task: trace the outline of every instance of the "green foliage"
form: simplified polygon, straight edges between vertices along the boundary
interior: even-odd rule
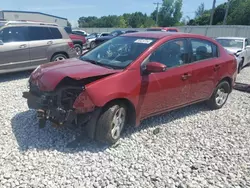
[[[67,22],[67,26],[70,27],[71,27],[71,24],[68,20]]]
[[[230,0],[230,4],[227,21],[227,24],[234,25],[250,25],[250,1],[248,0]],[[201,9],[201,5],[197,9],[196,13],[197,16],[193,19],[188,22],[188,25],[208,25],[210,21],[211,11],[211,9],[207,10],[204,10],[203,14],[197,14]],[[218,25],[223,24],[223,22],[226,10],[226,3],[221,3],[223,4],[218,5],[215,10],[213,20],[213,25]]]
[[[157,9],[156,9],[149,15],[141,13],[143,12],[126,13],[120,16],[114,15],[103,16],[99,18],[94,16],[84,17],[80,17],[78,21],[80,27],[112,27],[125,28],[129,27],[136,28],[146,28],[156,26]],[[162,4],[159,8],[158,17],[158,26],[166,27],[170,26],[193,25],[208,25],[210,21],[211,9],[205,10],[203,3],[197,8],[194,19],[187,18],[182,18],[183,15],[181,9],[182,11],[183,0],[162,0]],[[250,25],[250,0],[230,0],[230,5],[228,15],[227,24],[236,25]],[[214,14],[213,21],[213,25],[218,25],[223,23],[224,18],[227,6],[225,2],[216,7]]]
[[[129,14],[127,13],[119,16],[115,15],[101,16],[103,17],[98,18],[93,16],[85,17],[80,17],[78,21],[79,27],[117,27],[121,28],[130,27],[134,28],[151,27],[155,26],[156,22],[156,14],[157,16],[156,10],[149,16],[140,12],[136,12]],[[182,15],[181,8],[182,10],[182,0],[163,0],[163,2],[162,6],[159,11],[159,26],[171,26],[178,25],[182,24],[180,22]]]

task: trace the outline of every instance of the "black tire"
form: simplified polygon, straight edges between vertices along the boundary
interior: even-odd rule
[[[67,59],[67,57],[63,54],[58,54],[54,55],[51,59],[51,62],[54,62],[55,61]]]
[[[214,92],[210,99],[206,102],[208,106],[211,110],[216,110],[222,108],[226,102],[228,98],[229,94],[231,90],[230,85],[228,82],[229,81],[223,81],[219,83],[214,91]],[[222,95],[226,95],[220,100],[221,102],[221,104],[217,104],[220,102],[216,102],[219,97],[218,96],[219,89],[220,91],[224,91],[224,94]]]
[[[239,64],[238,69],[238,75],[240,73],[243,67],[244,59],[242,58]]]
[[[75,43],[74,48],[78,56],[80,56],[81,55],[83,50],[81,45],[80,44],[76,44]]]
[[[92,49],[96,47],[96,44],[93,40],[90,44],[90,49]]]
[[[116,143],[120,138],[120,136],[123,130],[126,125],[127,121],[127,109],[125,105],[121,104],[111,104],[106,107],[105,107],[100,116],[98,120],[97,119],[96,130],[95,139],[100,142],[111,145]],[[123,109],[124,113],[124,120],[122,128],[120,129],[120,133],[116,135],[116,138],[114,135],[112,130],[115,130],[113,120],[114,118],[117,114],[119,109]]]

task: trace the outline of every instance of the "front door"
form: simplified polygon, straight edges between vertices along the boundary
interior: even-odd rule
[[[217,78],[219,75],[217,74],[220,68],[221,64],[219,59],[218,56],[217,46],[211,42],[206,40],[195,39],[191,39],[192,53],[191,51],[192,57],[191,63],[192,67],[192,76],[190,79],[191,85],[190,100],[193,102],[209,98],[213,91],[215,87],[217,82]]]
[[[11,27],[5,28],[0,31],[0,39],[3,43],[0,44],[0,71],[4,71],[4,70],[16,68],[20,68],[24,67],[28,65],[30,61],[29,58],[29,44],[27,36],[27,28],[18,26],[19,27],[14,26],[16,27]]]
[[[187,41],[184,39],[177,39],[166,42],[162,45],[154,52],[150,56],[147,61],[142,64],[142,66],[150,62],[158,62],[166,65],[168,69],[164,72],[158,73],[152,73],[148,75],[142,75],[142,90],[139,105],[141,105],[140,114],[142,118],[152,115],[181,106],[188,103],[188,98],[190,90],[189,78],[192,76],[192,70],[190,65],[187,65],[188,61],[188,54]]]

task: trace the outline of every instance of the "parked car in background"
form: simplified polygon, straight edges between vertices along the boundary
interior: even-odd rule
[[[0,29],[0,73],[5,73],[33,69],[39,65],[54,61],[64,60],[64,59],[76,57],[76,53],[74,49],[74,44],[65,31],[64,28],[56,26],[52,24],[40,23],[36,22],[16,21],[8,22],[1,22]]]
[[[78,29],[73,29],[72,32],[73,34],[80,35],[86,37],[90,34],[86,32],[86,31]]]
[[[111,34],[107,32],[103,32],[101,33],[93,33],[89,35],[86,37],[87,41],[85,45],[85,48],[89,49],[89,48],[91,49],[95,47],[95,40],[100,37],[110,36],[108,35]]]
[[[217,37],[215,40],[221,44],[224,48],[235,55],[239,60],[238,69],[238,73],[240,73],[241,69],[245,66],[250,62],[250,42],[248,38],[238,37]]]
[[[157,31],[172,32],[179,32],[178,28],[170,27],[154,27],[146,29],[146,31]]]
[[[29,108],[37,110],[41,127],[48,120],[60,125],[66,125],[75,122],[79,125],[85,125],[89,136],[105,143],[113,144],[119,139],[124,127],[128,125],[134,125],[138,126],[143,119],[192,104],[205,101],[211,109],[218,109],[223,107],[234,85],[237,73],[237,64],[235,58],[226,52],[224,48],[217,42],[207,37],[194,34],[162,32],[140,32],[126,34],[115,37],[95,48],[87,52],[78,59],[66,60],[60,63],[56,62],[40,66],[31,75],[29,81],[29,91],[23,93],[23,97],[27,98]],[[193,50],[192,46],[198,46]]]
[[[136,30],[124,30],[126,31],[122,30],[114,30],[116,31],[112,31],[108,36],[100,37],[96,39],[92,42],[92,48],[93,48],[103,43],[104,42],[105,42],[113,38],[121,35],[126,33],[130,33],[139,32]]]
[[[82,54],[83,49],[83,45],[84,46],[86,42],[86,38],[83,36],[77,34],[73,34],[72,29],[71,27],[64,27],[65,31],[66,31],[73,42],[74,43],[74,47],[78,56]]]

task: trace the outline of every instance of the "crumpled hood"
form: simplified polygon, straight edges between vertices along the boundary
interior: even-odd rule
[[[40,89],[44,91],[52,91],[57,86],[60,81],[66,77],[73,78],[71,79],[79,80],[92,77],[108,75],[120,72],[123,70],[118,70],[110,69],[100,66],[89,63],[76,58],[72,58],[74,59],[69,59],[62,61],[58,61],[45,64],[42,65],[32,72],[30,79],[37,84],[38,84]]]
[[[225,49],[232,53],[236,53],[237,51],[242,50],[241,48],[237,48],[229,47],[225,47]]]

